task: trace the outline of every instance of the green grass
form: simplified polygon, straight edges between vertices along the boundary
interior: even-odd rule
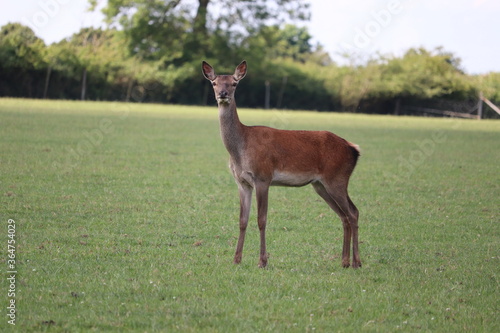
[[[268,230],[269,268],[257,269],[259,241],[254,202],[241,266],[231,264],[238,234],[239,201],[235,184],[227,168],[228,156],[220,140],[216,107],[191,107],[133,104],[0,99],[0,187],[3,271],[7,271],[7,220],[14,219],[17,227],[16,328],[23,332],[153,331],[204,332],[383,332],[406,331],[447,332],[500,332],[498,282],[500,250],[499,204],[500,190],[500,122],[319,113],[239,110],[242,122],[291,129],[328,129],[362,146],[362,156],[351,179],[350,194],[360,211],[361,270],[341,268],[342,223],[311,188],[271,188]],[[0,329],[7,327],[8,283],[4,278],[0,308],[4,308]]]

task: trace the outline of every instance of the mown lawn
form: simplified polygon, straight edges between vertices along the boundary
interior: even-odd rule
[[[363,267],[358,270],[341,268],[342,224],[312,188],[271,188],[268,233],[269,266],[265,270],[257,268],[259,240],[254,203],[241,266],[231,264],[238,234],[239,201],[235,184],[227,168],[228,156],[220,140],[216,107],[192,107],[137,104],[0,99],[0,216],[3,234],[1,263],[7,273],[8,219],[16,221],[16,328],[24,332],[153,331],[204,332],[360,332],[426,331],[431,332],[500,332],[499,306],[500,236],[500,122],[324,113],[240,110],[240,119],[245,123],[292,129],[328,129],[361,146],[362,156],[351,179],[350,194],[360,211],[360,248]],[[1,306],[4,312],[0,328],[8,328],[9,283],[4,279]]]

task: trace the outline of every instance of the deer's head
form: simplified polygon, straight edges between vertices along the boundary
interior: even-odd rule
[[[246,61],[243,61],[237,66],[233,75],[216,75],[214,70],[207,62],[203,61],[202,64],[202,71],[206,79],[211,81],[218,104],[230,104],[234,98],[234,94],[236,87],[238,83],[246,74],[247,70],[247,66]]]

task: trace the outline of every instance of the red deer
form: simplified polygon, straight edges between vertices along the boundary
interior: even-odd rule
[[[260,254],[259,267],[266,267],[268,259],[266,249],[265,232],[267,219],[269,187],[274,185],[298,187],[311,184],[317,192],[335,212],[340,218],[343,224],[344,235],[342,257],[342,265],[346,268],[350,266],[350,245],[352,237],[353,253],[352,268],[361,267],[358,245],[358,210],[349,197],[347,189],[349,180],[359,157],[359,147],[328,131],[314,131],[284,130],[261,126],[247,126],[241,123],[238,116],[235,99],[235,91],[238,84],[246,75],[247,65],[245,60],[237,66],[233,75],[216,75],[213,68],[203,60],[202,71],[206,79],[211,80],[218,106],[221,138],[230,156],[230,168],[238,186],[240,201],[240,232],[233,263],[240,263],[250,211],[252,190],[256,191],[258,222],[260,233]]]

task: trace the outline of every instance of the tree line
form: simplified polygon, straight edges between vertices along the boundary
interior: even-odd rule
[[[201,60],[206,60],[222,72],[232,72],[235,65],[245,58],[249,65],[249,72],[238,91],[238,105],[248,107],[263,107],[328,111],[344,111],[370,113],[405,113],[400,105],[429,106],[444,101],[462,103],[477,101],[480,92],[494,103],[500,104],[500,72],[483,75],[468,75],[461,69],[460,58],[440,48],[432,50],[413,48],[400,57],[378,55],[362,63],[354,61],[349,65],[339,65],[333,62],[321,46],[312,44],[312,38],[307,29],[294,23],[309,19],[308,5],[305,1],[282,0],[266,1],[198,0],[197,5],[183,1],[116,0],[109,2],[104,11],[108,25],[106,29],[85,27],[73,36],[47,46],[30,28],[19,23],[10,23],[0,28],[0,96],[39,98],[99,100],[170,103],[202,105],[215,103],[210,88],[200,71]],[[213,4],[219,6],[216,11],[210,9]]]

